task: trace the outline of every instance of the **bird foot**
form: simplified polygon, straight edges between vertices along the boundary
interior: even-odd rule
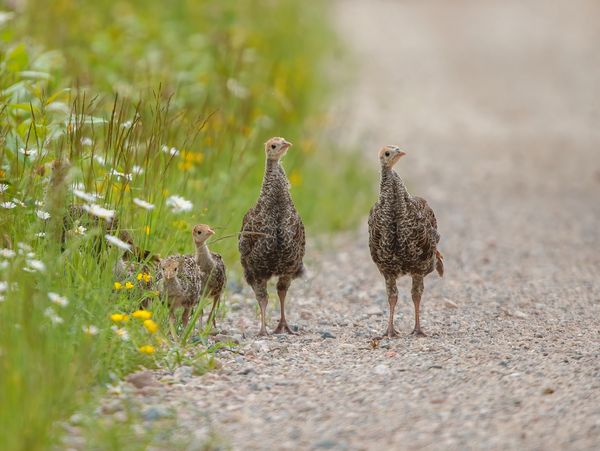
[[[281,334],[286,333],[292,335],[297,335],[299,334],[295,332],[290,329],[286,322],[280,322],[277,327],[273,332],[273,334]]]
[[[400,335],[396,330],[392,328],[388,328],[386,332],[384,333],[384,337],[391,338],[398,338]]]
[[[418,329],[415,328],[411,333],[411,335],[413,335],[417,337],[427,337],[427,334],[423,332],[420,328]]]
[[[259,337],[264,337],[269,335],[267,331],[265,330],[260,330],[257,335]]]

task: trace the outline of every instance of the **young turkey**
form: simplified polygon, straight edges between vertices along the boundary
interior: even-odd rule
[[[437,231],[437,222],[433,211],[424,199],[409,194],[402,180],[392,168],[405,153],[396,146],[386,146],[380,150],[379,155],[381,166],[381,179],[379,200],[370,211],[369,222],[369,245],[372,258],[385,279],[389,305],[389,319],[386,333],[389,338],[399,336],[394,327],[394,312],[397,301],[397,278],[403,275],[410,275],[412,279],[412,288],[411,292],[415,310],[415,326],[412,334],[419,336],[425,336],[420,326],[420,301],[424,289],[423,278],[436,269],[440,276],[444,275],[443,258],[437,247],[440,237]]]
[[[226,284],[226,269],[222,257],[218,254],[210,251],[205,241],[215,233],[207,224],[198,224],[193,229],[193,237],[196,249],[195,259],[202,273],[202,296],[210,296],[213,300],[212,307],[209,316],[209,322],[212,320],[213,325],[216,329],[216,310],[218,307],[222,293]]]
[[[239,248],[245,279],[252,288],[260,307],[261,325],[259,335],[266,335],[265,313],[268,302],[267,283],[271,277],[278,277],[277,288],[281,311],[280,321],[274,332],[294,334],[287,324],[285,313],[285,298],[292,280],[302,275],[304,270],[302,259],[305,251],[305,234],[303,224],[294,206],[289,191],[289,184],[284,170],[280,164],[280,160],[292,144],[282,138],[276,137],[265,142],[266,167],[260,195],[256,204],[244,217],[239,240]]]

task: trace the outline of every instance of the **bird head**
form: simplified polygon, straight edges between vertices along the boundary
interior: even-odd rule
[[[193,239],[196,245],[203,245],[207,239],[211,236],[215,234],[215,232],[208,225],[204,224],[199,224],[194,226],[192,231]]]
[[[278,160],[285,155],[288,149],[292,144],[283,138],[279,137],[274,137],[265,142],[265,151],[268,159],[273,160]]]
[[[382,148],[379,152],[379,158],[382,166],[392,168],[402,156],[406,155],[406,153],[400,150],[398,146],[392,145],[387,145]]]
[[[165,280],[170,280],[176,277],[178,273],[180,265],[180,261],[175,259],[164,259],[160,261],[160,267],[164,276]]]

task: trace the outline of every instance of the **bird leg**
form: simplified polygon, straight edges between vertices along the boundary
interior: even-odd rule
[[[293,335],[298,335],[289,328],[285,316],[285,300],[288,289],[292,279],[285,277],[287,278],[281,278],[278,280],[277,287],[278,295],[280,302],[280,319],[279,323],[277,327],[273,333],[278,334],[285,333]]]
[[[427,336],[422,330],[420,326],[420,303],[422,294],[424,289],[423,278],[422,276],[412,276],[412,287],[411,292],[415,310],[415,326],[412,335],[423,337]]]
[[[266,309],[268,302],[267,284],[266,280],[251,285],[254,292],[260,308],[260,313],[261,327],[258,336],[264,336],[268,335],[266,328]]]
[[[393,277],[386,277],[386,288],[388,297],[389,309],[389,314],[387,330],[385,334],[383,334],[390,338],[395,338],[399,336],[398,332],[394,329],[394,314],[398,296],[397,290],[396,279]]]
[[[213,326],[216,330],[216,319],[215,319],[219,302],[219,296],[214,296],[213,298],[213,302],[211,310],[209,314],[208,321],[209,324],[212,321]]]
[[[189,321],[190,313],[191,308],[189,306],[185,306],[183,308],[182,319],[182,323],[184,330],[187,326]]]

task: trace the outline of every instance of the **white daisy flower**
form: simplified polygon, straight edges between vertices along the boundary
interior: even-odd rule
[[[111,219],[115,216],[115,211],[106,209],[96,204],[91,204],[89,205],[84,205],[83,208],[85,211],[94,216],[105,219]]]
[[[227,81],[227,88],[234,96],[242,99],[247,98],[249,94],[249,90],[238,81],[232,78]]]
[[[19,253],[25,252],[29,252],[32,250],[31,246],[25,243],[19,242],[18,241],[17,246],[18,250],[20,251]]]
[[[129,120],[121,124],[122,127],[126,129],[131,128],[132,124],[133,126],[133,121],[131,120]]]
[[[86,228],[80,225],[73,229],[74,234],[82,236],[86,234],[84,233],[88,230]]]
[[[63,323],[64,321],[60,316],[56,314],[56,313],[52,307],[47,307],[44,312],[44,316],[45,316],[50,319],[50,320],[54,325]]]
[[[73,189],[73,194],[77,197],[85,201],[90,203],[94,202],[99,198],[94,194],[88,193],[82,190],[77,189]]]
[[[24,268],[23,269],[28,272],[43,272],[47,269],[45,265],[42,261],[34,259],[28,259],[26,262],[28,266]]]
[[[18,152],[22,154],[26,157],[32,158],[32,159],[36,157],[38,152],[37,149],[34,148],[30,149],[20,148]]]
[[[16,207],[16,203],[9,201],[4,202],[0,203],[0,207],[7,209],[12,209]]]
[[[124,341],[128,341],[129,339],[129,335],[127,330],[123,328],[120,328],[114,325],[110,328]]]
[[[1,248],[3,249],[0,249],[0,257],[7,258],[13,258],[16,254],[16,252],[14,250],[5,248]]]
[[[134,198],[133,201],[134,204],[145,209],[150,210],[154,209],[155,207],[154,205],[144,200],[138,198]]]
[[[34,235],[34,236],[38,238],[41,238],[46,237],[46,233],[44,232],[39,232]]]
[[[87,335],[94,336],[98,334],[99,333],[99,329],[96,326],[92,325],[88,325],[86,326],[82,326],[82,328],[83,332]]]
[[[9,186],[8,184],[0,183],[0,193],[2,193],[6,192]]]
[[[0,293],[7,291],[8,287],[8,282],[4,281],[0,281]]]
[[[166,203],[171,209],[172,212],[177,213],[184,212],[192,210],[193,206],[192,202],[180,196],[176,195],[172,195],[167,198]]]
[[[93,144],[93,140],[89,137],[82,137],[80,143],[84,146],[92,146]]]
[[[95,155],[94,158],[94,160],[98,163],[103,166],[106,165],[106,161],[104,157],[100,155]]]
[[[162,146],[162,151],[172,156],[176,156],[179,155],[179,151],[177,148],[173,147],[169,147],[165,145]]]
[[[44,220],[48,220],[50,218],[50,214],[48,212],[41,210],[36,210],[36,216],[40,219]]]
[[[21,201],[18,199],[14,198],[13,197],[12,202],[23,207],[26,205]]]
[[[41,208],[42,207],[44,206],[44,202],[40,200],[36,200],[35,202],[34,200],[34,205]]]
[[[66,297],[65,297],[53,292],[48,292],[48,296],[51,302],[62,307],[66,307],[67,306],[69,302]]]
[[[137,175],[141,174],[145,171],[144,170],[141,166],[135,165],[132,168],[132,172]]]
[[[108,242],[113,245],[119,248],[128,251],[132,250],[131,249],[131,245],[112,235],[106,234],[105,237]]]

